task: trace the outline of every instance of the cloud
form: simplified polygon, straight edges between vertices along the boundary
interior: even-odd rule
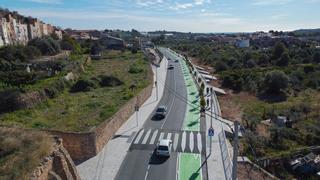
[[[175,5],[170,7],[170,9],[171,9],[175,10],[186,9],[190,8],[194,6],[192,3],[185,3],[179,4],[181,3],[176,3]]]
[[[158,4],[163,4],[164,2],[164,0],[136,0],[136,4],[142,6],[147,6],[145,7],[152,6]]]
[[[170,9],[175,10],[187,9],[198,6],[204,5],[206,3],[211,3],[211,0],[193,0],[192,2],[186,3],[180,3],[176,2],[175,5],[169,7]]]
[[[205,3],[205,0],[194,0],[194,4],[197,5],[203,5],[201,4]]]
[[[26,1],[35,3],[48,4],[62,4],[63,2],[63,0],[23,0]]]
[[[270,5],[282,5],[287,4],[293,1],[291,0],[253,0],[252,6],[253,5],[261,6]]]

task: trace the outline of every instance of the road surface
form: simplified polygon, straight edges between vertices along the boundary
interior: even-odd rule
[[[186,72],[181,69],[183,69],[181,59],[177,62],[173,62],[179,57],[177,57],[166,49],[161,48],[160,51],[169,59],[169,65],[172,64],[175,68],[167,71],[166,86],[163,96],[158,104],[167,106],[168,110],[167,116],[161,120],[152,118],[154,113],[152,113],[142,128],[137,134],[133,140],[129,150],[117,174],[116,179],[119,180],[146,179],[150,179],[154,180],[161,179],[180,179],[179,170],[179,158],[181,154],[186,154],[195,155],[199,154],[199,165],[205,157],[205,132],[188,130],[183,128],[186,114],[187,106],[186,100],[188,96],[185,81]],[[162,138],[172,139],[173,143],[172,153],[170,158],[160,158],[154,155],[154,151],[157,141]],[[206,175],[200,175],[194,179],[206,179]],[[206,171],[200,168],[199,172],[204,174]],[[165,82],[157,82],[161,84]],[[201,127],[205,127],[205,125],[201,125]]]

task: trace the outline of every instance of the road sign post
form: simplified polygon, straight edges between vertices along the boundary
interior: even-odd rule
[[[208,131],[208,135],[210,138],[210,147],[209,145],[210,149],[210,155],[212,151],[212,138],[214,135],[214,130],[212,126],[211,126]]]
[[[135,105],[136,117],[136,124],[138,127],[138,119],[139,105],[137,104]]]

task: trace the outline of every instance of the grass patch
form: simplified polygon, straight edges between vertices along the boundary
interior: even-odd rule
[[[0,179],[4,180],[19,179],[29,179],[29,173],[37,167],[41,161],[45,156],[49,155],[52,143],[52,139],[47,135],[41,132],[28,131],[24,131],[16,129],[10,128],[0,128]]]
[[[86,131],[98,125],[113,115],[122,106],[129,100],[140,92],[144,88],[148,86],[151,82],[151,69],[143,54],[139,53],[133,54],[129,52],[111,51],[103,52],[103,57],[101,60],[95,61],[85,67],[85,71],[81,75],[80,79],[103,79],[104,77],[105,82],[94,88],[89,88],[88,91],[83,92],[71,93],[69,88],[64,89],[62,93],[56,97],[48,100],[31,109],[20,110],[4,114],[0,116],[0,125],[5,125],[32,128],[41,129],[50,129],[70,131]],[[131,64],[139,64],[139,67],[143,69],[143,71],[139,73],[129,74],[128,72]],[[131,84],[135,84],[133,91],[130,88]],[[111,78],[109,77],[114,77],[117,79]]]

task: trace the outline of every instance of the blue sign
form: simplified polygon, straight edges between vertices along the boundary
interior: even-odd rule
[[[211,126],[211,128],[209,128],[208,133],[209,136],[214,136],[214,130]]]

